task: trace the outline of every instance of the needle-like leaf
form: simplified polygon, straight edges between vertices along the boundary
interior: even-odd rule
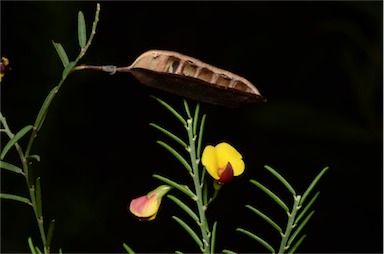
[[[27,198],[12,194],[0,193],[0,198],[4,199],[8,199],[22,202],[27,204],[32,205],[31,201]]]
[[[265,165],[264,168],[268,170],[271,173],[279,180],[281,181],[279,182],[282,182],[285,187],[291,192],[291,194],[295,196],[296,194],[295,190],[293,188],[284,177],[272,168],[269,166]]]
[[[215,249],[216,235],[217,225],[217,221],[215,221],[213,225],[212,231],[211,242],[211,253],[215,253]]]
[[[240,232],[250,237],[258,242],[266,248],[272,253],[275,253],[275,251],[271,245],[264,240],[258,236],[254,234],[247,230],[245,230],[241,228],[237,228],[236,231]]]
[[[128,254],[135,254],[135,253],[127,244],[123,243],[123,246],[125,250],[126,250]]]
[[[289,208],[288,207],[279,197],[266,187],[264,186],[260,183],[255,180],[251,180],[249,181],[258,187],[263,191],[269,196],[279,205],[287,212],[289,212]]]
[[[184,221],[179,218],[175,216],[172,216],[172,218],[178,222],[195,241],[201,249],[202,247],[203,249],[203,245],[202,241],[190,226],[187,225]]]
[[[313,215],[315,211],[312,211],[303,221],[297,228],[292,235],[288,241],[288,246],[290,246],[293,242],[297,236],[301,231],[307,223],[309,220]]]
[[[187,147],[187,144],[182,140],[174,134],[160,126],[154,123],[150,123],[150,126],[153,127],[163,133],[171,138],[180,144],[185,148]]]
[[[247,209],[248,208],[259,216],[267,222],[272,226],[280,233],[282,232],[282,231],[281,227],[270,218],[259,210],[249,205],[246,205]]]
[[[301,206],[305,201],[308,196],[314,187],[318,182],[320,179],[325,173],[328,169],[330,167],[325,167],[316,177],[309,186],[302,196],[300,203]]]
[[[177,205],[189,215],[193,218],[192,219],[198,223],[199,221],[199,217],[183,202],[179,199],[172,195],[167,195],[167,197],[177,204]]]
[[[192,169],[189,163],[185,160],[183,156],[181,155],[174,149],[164,142],[160,141],[157,141],[157,143],[164,147],[166,149],[179,160],[184,167],[190,172],[192,172]]]
[[[296,250],[300,245],[306,237],[306,235],[303,235],[295,244],[289,251],[288,253],[291,254],[295,253]]]
[[[206,116],[205,113],[202,117],[201,121],[200,128],[198,136],[197,154],[197,158],[200,159],[201,154],[202,140],[204,128]]]
[[[196,196],[187,186],[179,184],[165,177],[155,174],[154,173],[153,177],[158,179],[171,186],[181,191],[190,197],[195,200],[196,198]]]
[[[185,119],[175,110],[168,104],[162,100],[154,96],[151,97],[153,98],[161,104],[169,111],[175,116],[176,116],[177,119],[182,122],[183,125],[186,125],[187,124]]]
[[[299,224],[298,223],[303,217],[312,205],[317,198],[319,196],[320,192],[317,192],[313,198],[311,200],[303,209],[299,214],[296,219],[295,222],[295,224]]]
[[[13,138],[8,141],[8,142],[4,147],[1,153],[0,158],[2,160],[3,160],[8,151],[14,146],[16,142],[17,142],[33,128],[33,126],[32,125],[28,125],[23,128],[17,133],[13,136]]]
[[[16,166],[3,161],[0,161],[0,168],[2,168],[16,173],[23,174],[23,173],[22,169]]]

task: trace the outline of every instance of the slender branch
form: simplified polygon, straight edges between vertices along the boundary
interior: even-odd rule
[[[197,197],[196,201],[198,209],[200,221],[200,227],[203,239],[203,244],[202,253],[209,253],[210,251],[209,242],[210,244],[210,238],[208,230],[208,226],[206,218],[204,206],[203,201],[202,189],[201,187],[199,173],[197,156],[196,155],[196,145],[195,147],[196,137],[193,133],[193,118],[187,120],[186,128],[188,133],[189,143],[189,148],[190,157],[192,165],[193,176],[193,180],[195,188],[195,192]]]
[[[286,231],[282,235],[282,239],[280,245],[280,247],[278,253],[283,253],[287,250],[288,250],[290,246],[286,246],[288,240],[290,236],[290,234],[293,228],[296,226],[294,222],[295,222],[295,218],[298,210],[300,209],[300,206],[301,196],[299,195],[295,196],[294,197],[294,202],[293,207],[291,213],[287,212],[288,216],[288,220],[286,228]]]

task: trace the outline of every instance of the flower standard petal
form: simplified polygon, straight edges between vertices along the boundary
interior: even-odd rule
[[[206,146],[202,154],[202,162],[203,166],[205,166],[207,171],[213,178],[217,180],[220,178],[218,168],[218,160],[217,155],[216,148],[210,145],[209,145],[207,146]]]
[[[244,172],[245,166],[244,162],[242,159],[242,155],[233,147],[227,143],[223,142],[224,143],[221,143],[216,146],[218,161],[218,165],[221,169],[226,167],[229,161],[231,165],[233,170],[234,176],[238,176]]]
[[[222,183],[227,182],[231,180],[233,176],[237,176],[243,173],[245,169],[245,164],[240,153],[236,149],[226,142],[222,142],[215,146],[208,145],[204,150],[202,156],[202,163],[206,168],[209,174],[216,180]],[[222,174],[226,175],[222,177],[226,180],[221,180]]]

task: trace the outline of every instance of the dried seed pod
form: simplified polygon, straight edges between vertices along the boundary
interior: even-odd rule
[[[131,66],[117,68],[116,72],[130,72],[142,83],[148,86],[167,91],[187,98],[218,105],[230,107],[237,107],[244,104],[262,101],[266,101],[254,85],[244,78],[230,72],[205,63],[199,60],[176,52],[161,50],[149,50],[138,57]]]

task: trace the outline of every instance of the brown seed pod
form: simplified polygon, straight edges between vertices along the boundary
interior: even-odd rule
[[[199,60],[176,52],[161,50],[150,50],[140,55],[131,66],[116,68],[116,72],[130,72],[142,83],[148,86],[166,91],[188,98],[203,102],[230,107],[237,107],[241,105],[260,101],[265,102],[266,100],[254,85],[244,78],[230,72],[205,63]]]

